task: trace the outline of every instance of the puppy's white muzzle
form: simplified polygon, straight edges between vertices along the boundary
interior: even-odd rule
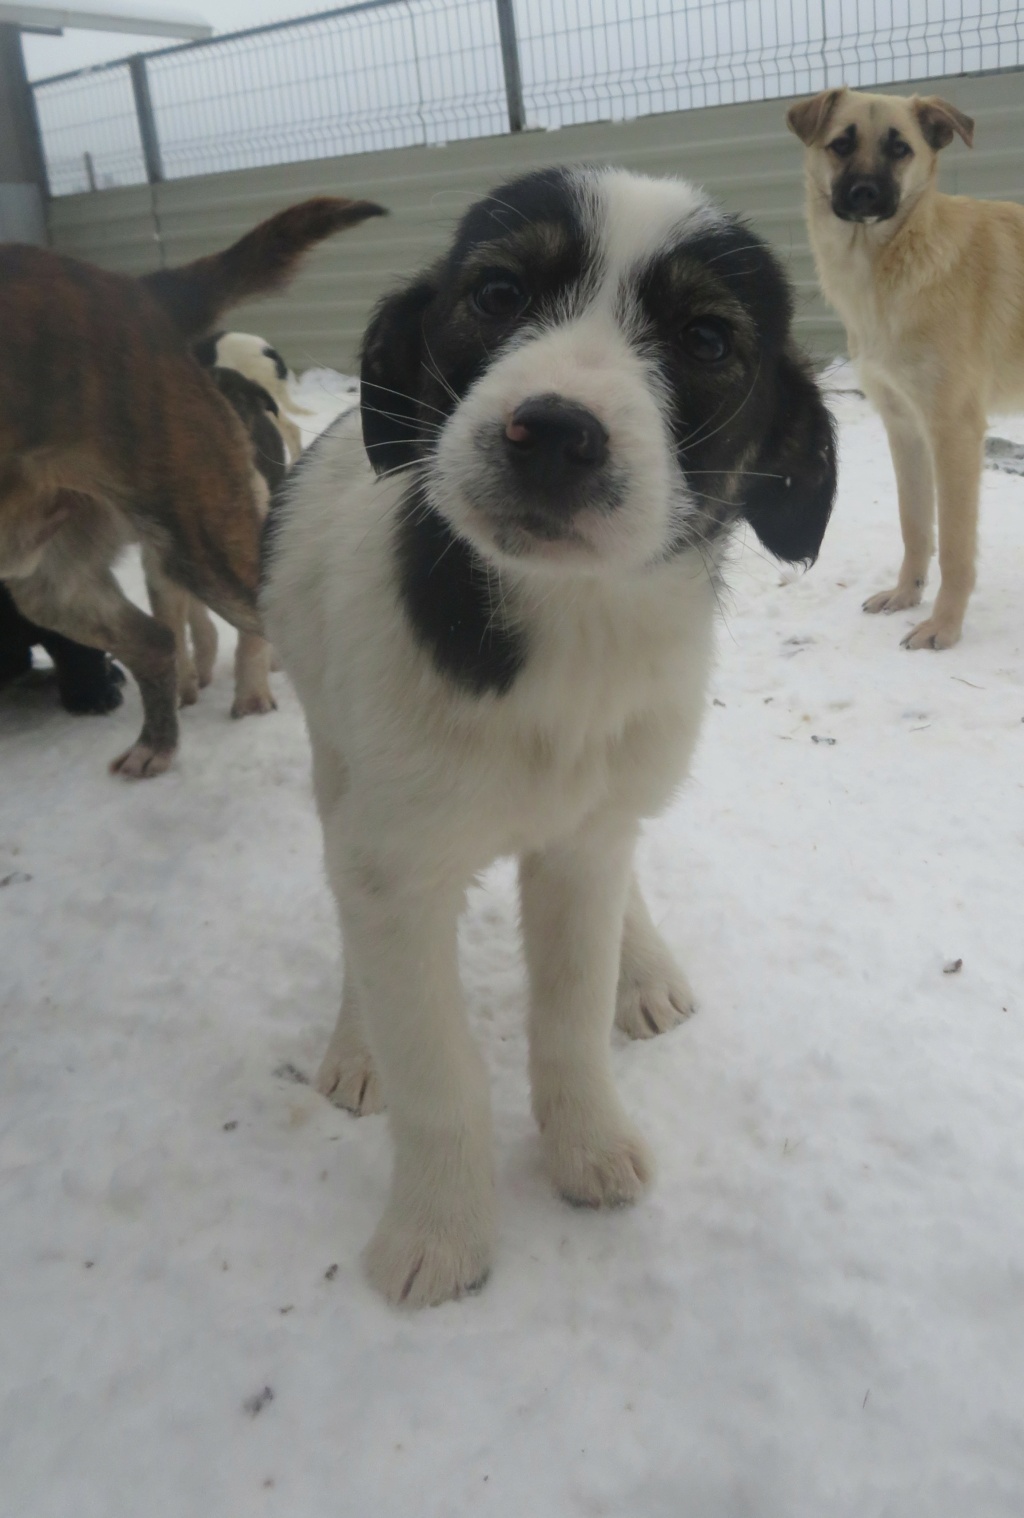
[[[590,310],[571,323],[530,335],[495,363],[469,391],[443,429],[428,486],[432,504],[488,558],[594,572],[640,567],[656,558],[671,537],[688,496],[676,463],[656,376],[608,312]]]

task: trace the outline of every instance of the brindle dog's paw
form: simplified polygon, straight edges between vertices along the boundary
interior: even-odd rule
[[[159,750],[140,741],[110,763],[110,771],[129,779],[152,778],[166,771],[170,765],[174,755],[174,749]]]

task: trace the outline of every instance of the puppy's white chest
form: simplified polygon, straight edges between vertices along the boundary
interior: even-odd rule
[[[658,585],[638,594],[647,603],[568,608],[541,621],[528,664],[506,704],[492,711],[484,744],[496,760],[491,775],[500,782],[493,800],[512,828],[501,852],[540,846],[551,837],[573,830],[587,814],[605,806],[645,816],[661,809],[680,780],[697,737],[712,654],[714,601],[712,586],[704,575],[685,596],[663,597]],[[516,798],[507,808],[500,798]]]

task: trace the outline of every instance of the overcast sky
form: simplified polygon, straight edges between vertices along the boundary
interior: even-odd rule
[[[166,39],[107,32],[89,32],[67,30],[63,37],[24,36],[24,45],[29,74],[34,79],[69,71],[136,52],[174,45]],[[183,5],[171,0],[168,10],[185,9],[210,23],[217,32],[227,32],[282,19],[306,15],[329,7],[331,0],[307,0],[289,4],[287,0],[183,0]],[[142,0],[138,10],[159,13],[159,0]]]

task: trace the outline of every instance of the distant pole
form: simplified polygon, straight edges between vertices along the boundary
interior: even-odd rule
[[[45,243],[45,204],[49,194],[47,174],[32,90],[28,80],[19,29],[15,24],[3,23],[0,27],[0,241],[9,240]]]
[[[134,55],[128,60],[135,105],[147,179],[152,184],[161,182],[165,179],[155,116],[153,108],[145,57],[141,55]]]
[[[513,0],[496,0],[510,131],[515,134],[525,129],[525,116],[520,65]]]

